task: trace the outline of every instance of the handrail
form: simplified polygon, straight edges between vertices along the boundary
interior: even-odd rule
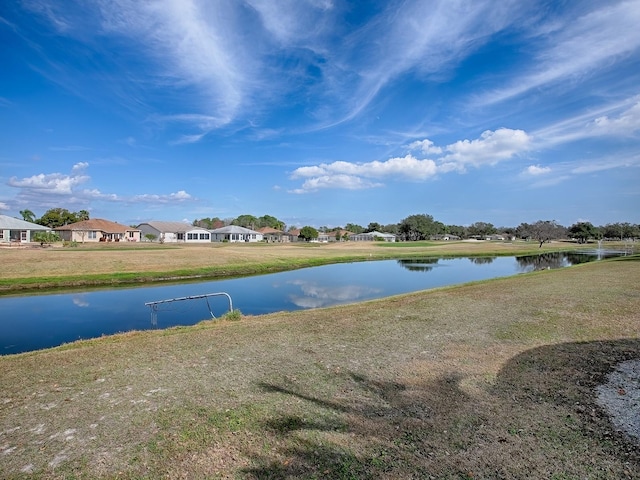
[[[216,292],[214,293],[172,298],[163,300],[148,302],[145,303],[145,306],[149,306],[151,308],[152,324],[157,326],[157,305],[161,304],[187,300],[191,300],[195,299],[206,298],[207,300],[207,305],[209,308],[209,312],[212,318],[216,318],[208,302],[208,297],[217,296],[226,296],[229,301],[229,312],[233,312],[233,306],[231,297],[228,293],[224,292]]]

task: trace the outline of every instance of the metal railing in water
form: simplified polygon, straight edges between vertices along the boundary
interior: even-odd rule
[[[169,303],[188,300],[205,299],[212,319],[216,318],[209,303],[208,298],[215,296],[226,296],[229,302],[229,312],[233,312],[233,306],[231,297],[226,291],[206,294],[181,297],[149,302],[145,302],[145,306],[151,307],[151,321],[152,325],[157,326],[157,314],[159,305]]]

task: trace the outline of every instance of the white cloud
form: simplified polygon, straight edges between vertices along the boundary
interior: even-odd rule
[[[551,168],[549,167],[542,167],[538,165],[529,165],[524,172],[524,173],[531,176],[536,176],[545,175],[551,172]]]
[[[640,130],[640,101],[631,107],[623,112],[617,117],[602,116],[597,118],[593,121],[593,133],[601,135],[625,136],[634,134]]]
[[[130,201],[136,202],[149,203],[156,203],[165,204],[175,202],[179,202],[189,200],[193,197],[184,190],[177,191],[179,192],[164,195],[156,194],[147,194],[135,195]]]
[[[378,187],[382,186],[382,184],[370,181],[357,176],[344,174],[336,174],[332,175],[323,175],[306,180],[301,187],[302,188],[292,190],[291,193],[299,193],[297,194],[313,192],[322,189],[334,188],[348,190],[357,190]]]
[[[409,147],[410,150],[420,150],[423,154],[427,155],[432,154],[438,154],[442,153],[442,148],[435,146],[433,142],[428,139],[424,139],[426,140],[416,141],[410,144]]]
[[[10,209],[9,205],[3,202],[0,202],[0,210],[8,210]]]
[[[437,147],[432,141],[427,139],[411,143],[408,149],[445,153],[435,160],[429,159],[419,159],[410,154],[403,157],[397,157],[384,161],[374,161],[363,163],[352,163],[344,161],[301,167],[292,172],[291,179],[307,178],[300,188],[292,191],[298,193],[327,188],[361,189],[381,186],[380,182],[372,182],[368,179],[396,179],[408,181],[423,181],[442,173],[454,171],[464,172],[467,166],[480,167],[487,165],[491,166],[514,157],[528,150],[531,142],[530,136],[525,131],[502,128],[495,131],[484,131],[478,139],[458,141],[444,147]]]
[[[83,173],[89,163],[81,162],[73,166],[71,174],[69,175],[58,173],[44,174],[40,174],[21,179],[15,177],[11,177],[8,182],[9,186],[20,188],[24,190],[34,190],[53,195],[70,195],[73,191],[74,187],[88,181],[91,178]]]
[[[530,147],[531,139],[529,135],[522,130],[515,130],[504,128],[493,131],[488,130],[482,133],[479,139],[471,140],[461,140],[447,146],[445,149],[449,153],[442,158],[443,163],[453,163],[463,168],[467,165],[477,166],[486,165],[494,165],[501,161],[509,159],[516,155],[524,152]]]
[[[169,204],[193,200],[192,196],[184,190],[180,190],[174,193],[166,194],[146,194],[131,196],[121,196],[114,193],[104,193],[95,188],[80,189],[79,186],[89,182],[92,178],[85,173],[89,165],[87,162],[79,162],[72,167],[70,174],[54,173],[47,174],[43,173],[20,179],[13,177],[9,179],[8,185],[20,189],[14,202],[15,206],[25,205],[29,208],[48,208],[59,207],[62,202],[69,205],[77,205],[88,210],[90,204],[95,201],[125,203],[132,203],[139,202],[146,203]]]

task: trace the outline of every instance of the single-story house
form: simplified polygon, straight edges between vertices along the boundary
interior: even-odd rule
[[[212,241],[223,242],[221,241],[236,242],[260,242],[264,238],[262,233],[244,227],[233,225],[226,226],[216,229],[210,231],[212,236]]]
[[[171,221],[149,221],[138,225],[138,229],[142,231],[142,236],[145,241],[151,241],[145,236],[154,235],[154,239],[162,243],[207,243],[211,242],[211,234],[209,230],[199,227],[191,225],[187,222]]]
[[[445,241],[456,240],[461,240],[461,237],[456,235],[450,234],[437,234],[430,237],[431,240],[441,240]]]
[[[292,241],[292,235],[289,233],[281,231],[271,227],[262,227],[256,231],[262,234],[264,240],[270,243],[284,243]]]
[[[121,241],[130,242],[139,242],[141,238],[141,232],[138,228],[131,227],[107,220],[101,219],[89,219],[58,227],[52,229],[60,236],[63,241],[88,242],[117,242]]]
[[[0,215],[0,244],[9,244],[12,242],[31,242],[34,234],[38,232],[46,232],[51,231],[51,228],[26,221],[5,215]]]
[[[300,235],[301,229],[291,229],[287,232],[291,237],[291,241],[294,242],[299,241],[301,240]]]
[[[340,241],[344,241],[349,239],[349,238],[352,233],[346,230],[335,230],[330,232],[325,232],[319,233],[318,238],[318,242],[334,242],[338,241],[338,234],[340,237]]]
[[[353,234],[348,236],[351,241],[374,241],[378,238],[378,241],[383,240],[387,242],[396,242],[396,236],[392,234],[377,232],[379,231],[374,231],[358,234]]]

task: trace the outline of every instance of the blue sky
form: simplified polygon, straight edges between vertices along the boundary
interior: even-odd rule
[[[0,5],[0,146],[0,213],[17,216],[26,208],[40,216],[49,208],[60,207],[127,224],[146,221],[272,215],[292,226],[396,223],[413,214],[428,214],[446,224],[467,225],[479,221],[505,226],[551,219],[568,226],[578,221],[640,223],[640,1],[460,1],[216,0],[91,0],[18,0]]]

